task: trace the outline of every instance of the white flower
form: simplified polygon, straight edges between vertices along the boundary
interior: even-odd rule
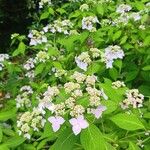
[[[82,29],[86,29],[90,31],[91,31],[95,28],[92,26],[96,23],[100,23],[99,22],[96,16],[95,17],[93,16],[89,16],[87,17],[83,17],[82,22]]]
[[[130,18],[134,20],[135,21],[137,21],[141,19],[141,17],[139,13],[138,12],[134,12],[130,14]]]
[[[70,119],[69,121],[72,126],[72,129],[75,135],[78,135],[81,131],[82,129],[86,129],[89,125],[87,121],[85,120],[83,116],[78,116],[80,117]]]
[[[83,70],[86,71],[87,71],[88,64],[84,62],[83,62],[77,57],[75,57],[75,62],[76,62],[78,67]]]
[[[116,12],[119,13],[124,13],[129,11],[133,8],[129,5],[122,4],[118,6]]]
[[[103,55],[102,53],[102,62],[103,60],[106,64],[106,68],[112,68],[113,66],[112,65],[114,61],[114,60],[120,58],[118,59],[123,59],[124,55],[124,53],[120,46],[114,45],[116,46],[107,46],[109,47],[105,48],[105,51]]]
[[[65,122],[64,118],[63,118],[59,116],[54,116],[56,117],[52,116],[48,118],[48,120],[52,125],[53,131],[56,132],[60,129],[60,126]]]
[[[0,54],[0,62],[2,62],[8,59],[9,59],[9,55],[7,54]]]

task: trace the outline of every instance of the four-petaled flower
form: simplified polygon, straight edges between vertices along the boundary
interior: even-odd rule
[[[103,106],[102,105],[98,106],[96,109],[92,109],[91,112],[98,120],[100,118],[104,110],[105,111],[107,109],[106,106]]]
[[[70,119],[69,121],[72,126],[72,129],[75,135],[78,135],[81,131],[81,129],[84,129],[88,127],[89,125],[87,121],[85,120],[83,116],[78,116],[80,117]]]
[[[60,128],[61,125],[65,122],[64,118],[63,118],[59,116],[54,116],[56,117],[52,116],[48,118],[48,120],[51,124],[52,122],[52,127],[54,132],[57,132]]]

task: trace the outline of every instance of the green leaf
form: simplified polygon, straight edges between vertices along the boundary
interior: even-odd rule
[[[97,13],[103,16],[104,12],[104,6],[101,4],[100,3],[97,7]]]
[[[117,40],[121,35],[122,33],[122,31],[120,30],[116,32],[113,36],[113,41]]]
[[[12,147],[16,147],[23,143],[25,140],[26,139],[20,136],[16,136],[14,137],[13,137],[9,139],[7,139],[7,141],[3,144],[6,146],[12,148]]]
[[[26,47],[26,45],[22,42],[20,42],[18,48],[14,51],[12,55],[15,56],[19,55],[20,54],[24,54]]]
[[[140,150],[140,149],[137,145],[132,142],[129,142],[129,146],[128,150]]]
[[[148,66],[144,66],[142,69],[142,70],[147,71],[149,71],[150,69],[150,65],[146,65]]]
[[[50,14],[54,15],[54,12],[53,8],[49,7],[49,9],[48,10]]]
[[[107,143],[106,142],[105,149],[106,150],[116,150],[111,144]]]
[[[35,75],[37,75],[41,73],[42,73],[43,69],[44,71],[45,65],[46,64],[42,63],[38,65],[35,70]]]
[[[144,40],[143,46],[149,46],[150,44],[150,36],[147,36]]]
[[[133,71],[129,72],[126,74],[126,80],[124,81],[128,82],[133,80],[137,77],[138,73],[138,70]]]
[[[107,107],[106,111],[104,111],[105,114],[109,114],[116,110],[118,106],[116,103],[110,100],[105,100],[101,102],[101,104]]]
[[[102,134],[98,128],[94,125],[93,124],[89,126],[89,127],[84,130],[82,130],[80,138],[81,143],[85,150],[105,150],[105,141]]]
[[[13,109],[1,112],[0,113],[0,121],[6,121],[6,120],[14,118],[16,115],[16,108],[13,108]]]
[[[109,74],[113,80],[116,80],[117,79],[119,74],[117,70],[118,69],[113,68],[111,69],[109,69]]]
[[[42,13],[40,17],[40,20],[43,20],[48,18],[50,13],[46,11],[47,12]]]
[[[51,150],[73,150],[74,145],[77,140],[77,136],[74,135],[72,131],[72,130],[67,128],[67,129],[62,132],[59,136],[55,143],[54,144],[50,149]]]
[[[133,114],[132,114],[121,113],[116,115],[112,117],[111,116],[111,120],[119,127],[126,130],[132,131],[140,129],[144,129],[144,127],[140,120]]]
[[[10,150],[6,145],[2,144],[1,146],[0,144],[0,150]]]

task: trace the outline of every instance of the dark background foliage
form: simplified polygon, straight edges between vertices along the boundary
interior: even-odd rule
[[[10,43],[10,37],[12,33],[15,33],[26,34],[28,31],[27,27],[32,23],[32,15],[29,15],[29,13],[31,13],[35,11],[35,9],[31,4],[31,0],[0,0],[0,52],[3,53],[1,52],[5,53],[9,51]],[[32,2],[36,2],[36,0],[32,1]]]

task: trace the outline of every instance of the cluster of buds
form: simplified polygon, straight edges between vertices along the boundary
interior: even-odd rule
[[[113,66],[113,64],[114,60],[119,59],[117,58],[122,59],[123,59],[124,55],[124,51],[122,50],[120,46],[116,45],[114,46],[110,45],[112,46],[108,46],[106,49],[105,47],[105,51],[102,55],[102,61],[106,63],[106,68],[112,68]]]
[[[116,89],[123,87],[125,87],[125,85],[123,81],[118,81],[120,80],[113,82],[112,85],[113,88]]]
[[[63,76],[66,76],[67,75],[67,71],[62,69],[56,69],[55,74],[54,73],[55,77],[60,78]]]
[[[86,29],[90,31],[91,32],[97,31],[96,30],[96,29],[93,25],[97,23],[99,23],[99,22],[96,16],[89,16],[87,17],[83,17],[82,22],[82,29]]]
[[[60,33],[69,34],[69,30],[73,27],[73,25],[70,20],[62,20],[64,21],[59,20],[55,20],[53,24],[49,24],[43,28],[44,32],[48,32],[49,31],[53,33],[57,33],[56,32]]]
[[[29,34],[28,35],[29,39],[30,37],[30,43],[29,43],[32,47],[32,45],[35,46],[39,44],[46,43],[47,43],[47,37],[45,36],[43,31],[40,31],[40,32],[36,30],[31,30]]]
[[[21,94],[17,95],[16,100],[16,106],[17,108],[26,107],[26,108],[31,107],[31,100],[30,99],[31,95],[33,92],[32,88],[29,86],[23,86],[23,88],[22,86],[20,90]]]
[[[35,61],[36,60],[38,62],[44,62],[50,58],[47,52],[43,51],[39,51],[36,55]]]
[[[18,131],[19,135],[23,135],[25,138],[30,139],[31,137],[32,130],[33,131],[39,131],[40,128],[41,130],[44,126],[46,121],[43,116],[43,115],[39,110],[38,108],[34,108],[32,112],[30,112],[28,111],[23,113],[18,116],[17,127],[18,127]]]
[[[89,6],[86,4],[82,4],[79,9],[82,11],[88,11],[89,10]]]
[[[126,99],[122,101],[124,102],[121,103],[121,107],[124,109],[130,108],[128,107],[131,106],[134,108],[138,108],[143,106],[144,95],[140,93],[139,93],[138,89],[133,89],[126,92]]]

